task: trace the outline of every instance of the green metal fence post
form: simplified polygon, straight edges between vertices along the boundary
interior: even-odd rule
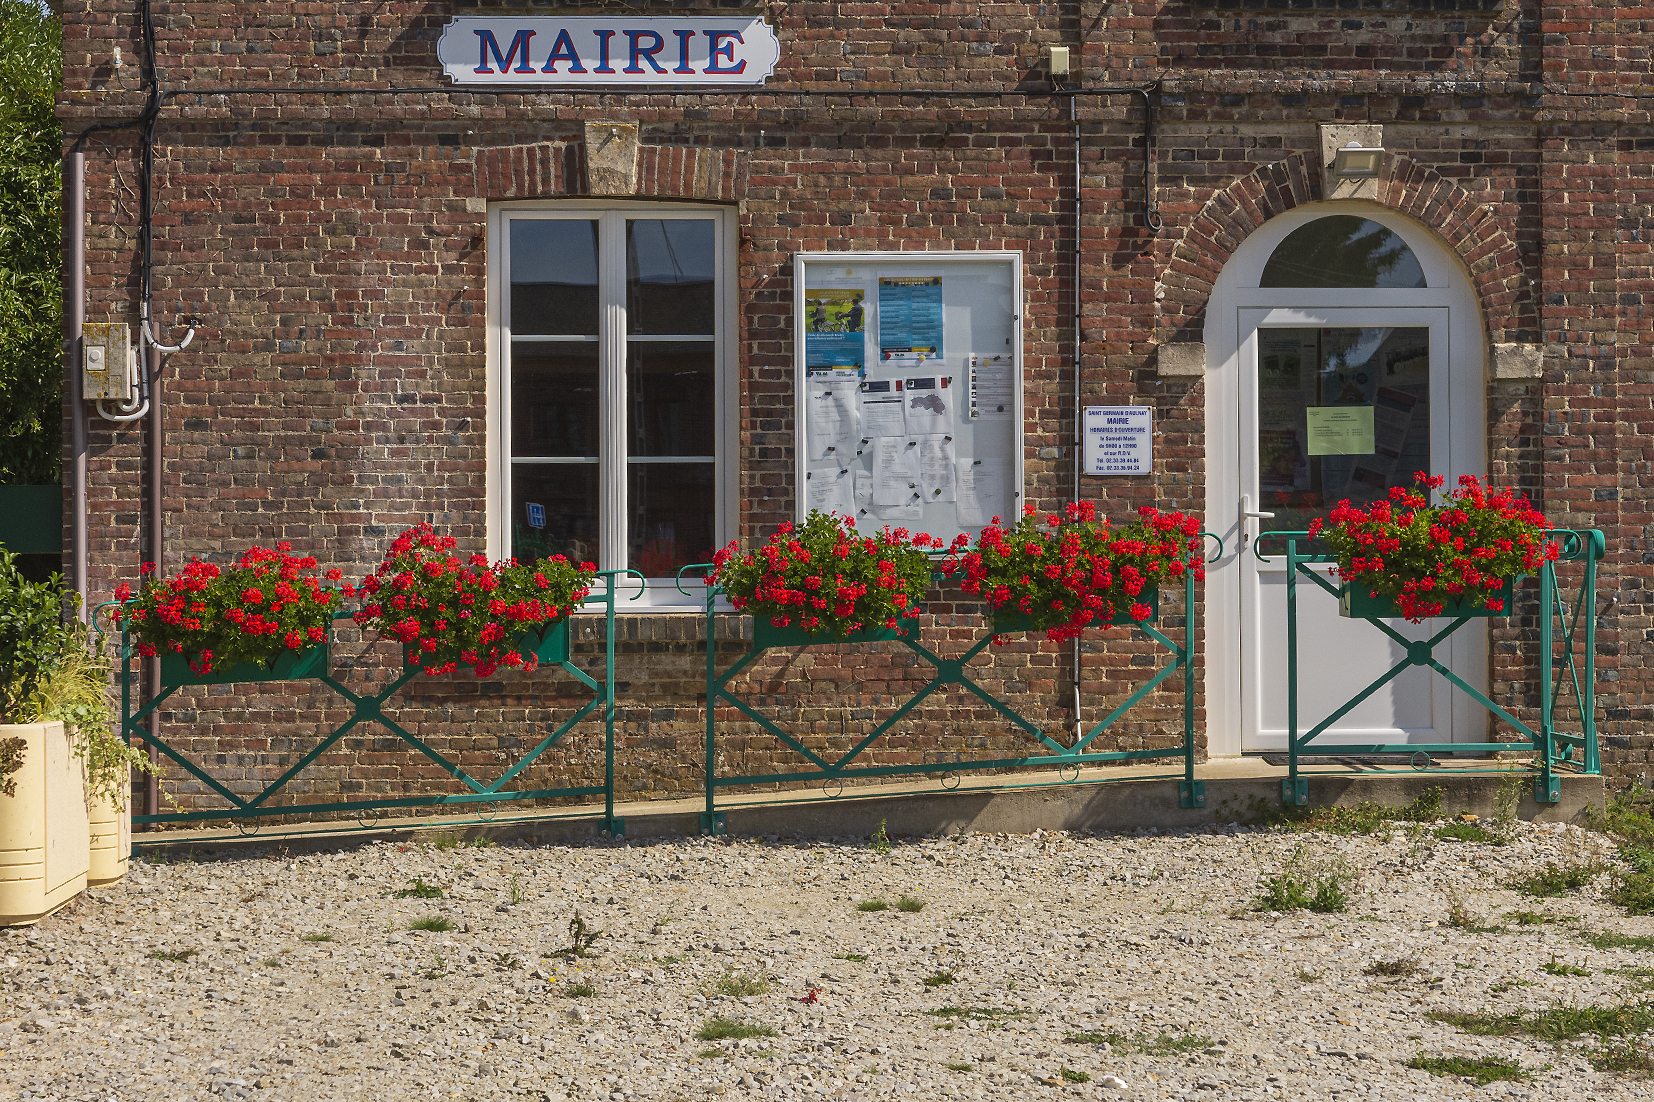
[[[1581,707],[1582,731],[1585,741],[1582,765],[1587,774],[1599,774],[1601,770],[1595,715],[1594,689],[1595,683],[1595,648],[1597,613],[1596,600],[1597,562],[1605,555],[1606,543],[1604,534],[1599,530],[1588,530],[1582,534],[1586,543],[1584,593],[1590,604],[1586,615],[1585,664],[1585,682]]]
[[[1288,538],[1286,542],[1287,586],[1288,735],[1289,775],[1282,783],[1282,799],[1285,804],[1304,807],[1308,802],[1308,779],[1299,777],[1298,713],[1298,655],[1297,578],[1299,564],[1295,538]]]
[[[606,585],[605,606],[606,668],[604,709],[605,725],[605,813],[598,830],[615,840],[625,835],[625,821],[615,817],[615,720],[616,716],[615,665],[615,598],[618,575],[627,575],[630,571],[605,572]]]
[[[725,816],[715,808],[716,789],[715,778],[715,708],[717,697],[715,652],[716,634],[715,606],[717,590],[709,580],[706,584],[706,693],[705,700],[706,722],[704,770],[705,807],[700,816],[700,834],[705,835],[722,835],[725,831]]]
[[[1552,621],[1556,588],[1554,563],[1546,562],[1541,566],[1540,577],[1540,721],[1539,743],[1540,771],[1534,783],[1534,799],[1538,804],[1560,802],[1560,780],[1554,772],[1555,743],[1553,679],[1554,675],[1554,639]]]
[[[1204,782],[1195,779],[1194,701],[1193,654],[1194,647],[1193,628],[1193,608],[1195,597],[1195,570],[1204,558],[1204,546],[1194,554],[1185,575],[1185,620],[1183,648],[1176,658],[1182,669],[1184,682],[1184,756],[1185,774],[1180,786],[1180,807],[1187,809],[1203,808],[1206,800]]]

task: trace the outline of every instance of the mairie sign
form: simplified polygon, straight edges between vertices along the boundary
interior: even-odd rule
[[[438,58],[454,84],[636,85],[761,85],[772,73],[781,53],[778,40],[768,24],[757,18],[686,17],[616,18],[606,17],[453,17],[438,43]]]

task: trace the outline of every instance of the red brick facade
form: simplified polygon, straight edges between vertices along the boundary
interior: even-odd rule
[[[360,577],[401,527],[429,518],[475,550],[485,541],[487,204],[590,194],[585,124],[636,124],[641,144],[633,196],[739,206],[740,534],[758,539],[794,512],[792,253],[815,250],[1018,250],[1025,256],[1026,493],[1042,507],[1068,499],[1072,461],[1075,135],[1067,97],[1046,95],[1045,47],[1070,45],[1085,84],[1154,85],[1153,199],[1164,229],[1145,226],[1143,105],[1137,95],[1080,96],[1084,400],[1155,404],[1157,478],[1086,483],[1111,516],[1143,504],[1203,511],[1205,390],[1201,378],[1156,375],[1156,346],[1199,339],[1212,283],[1241,240],[1275,214],[1320,199],[1317,122],[1381,123],[1388,156],[1377,201],[1435,230],[1471,273],[1491,344],[1543,344],[1543,378],[1488,380],[1489,476],[1525,488],[1556,524],[1607,531],[1599,646],[1606,763],[1624,776],[1647,769],[1654,637],[1650,380],[1654,373],[1652,12],[1627,6],[1218,1],[1097,7],[1033,4],[771,5],[783,59],[768,88],[821,95],[486,93],[445,87],[434,45],[447,18],[480,8],[156,3],[162,107],[155,160],[156,308],[163,322],[200,317],[197,342],[165,368],[167,566],[282,538]],[[696,791],[704,716],[701,621],[691,616],[625,617],[622,640],[623,790],[656,795]],[[226,777],[272,777],[345,714],[324,694],[210,692],[181,698],[168,730]],[[880,651],[812,651],[771,659],[746,691],[823,744],[847,745],[914,682],[910,660]],[[423,683],[399,714],[410,729],[486,772],[571,707],[543,677]],[[127,130],[88,141],[88,320],[132,318],[137,290],[135,136]],[[66,4],[65,130],[135,115],[143,105],[135,8]],[[141,559],[142,429],[91,422],[91,593],[104,600]],[[985,709],[957,694],[936,698],[879,751],[890,763],[1029,748]],[[324,758],[312,793],[430,791],[448,782],[391,740],[357,739]],[[1066,649],[1024,641],[995,650],[991,676],[1029,717],[1054,729],[1073,724]],[[1148,645],[1119,630],[1087,640],[1083,689],[1093,718],[1147,672]],[[1494,697],[1533,710],[1537,691],[1513,654],[1521,623],[1495,635]],[[1102,749],[1169,740],[1181,692],[1165,692]],[[730,718],[725,772],[771,769],[785,757]],[[939,602],[925,639],[957,651],[979,631],[975,612]],[[601,767],[589,732],[546,764],[570,777]],[[951,88],[952,99],[828,92]],[[348,677],[381,677],[383,656]]]

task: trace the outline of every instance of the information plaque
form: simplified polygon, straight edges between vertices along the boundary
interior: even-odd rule
[[[1084,471],[1089,476],[1147,476],[1153,473],[1152,446],[1152,411],[1150,407],[1136,406],[1091,406],[1084,409]]]

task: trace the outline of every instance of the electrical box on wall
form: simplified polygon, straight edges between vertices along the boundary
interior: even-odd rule
[[[127,323],[113,322],[109,323],[87,323],[83,326],[82,397],[86,400],[112,400],[126,402],[132,400],[136,383],[136,367],[130,344],[130,331]]]

